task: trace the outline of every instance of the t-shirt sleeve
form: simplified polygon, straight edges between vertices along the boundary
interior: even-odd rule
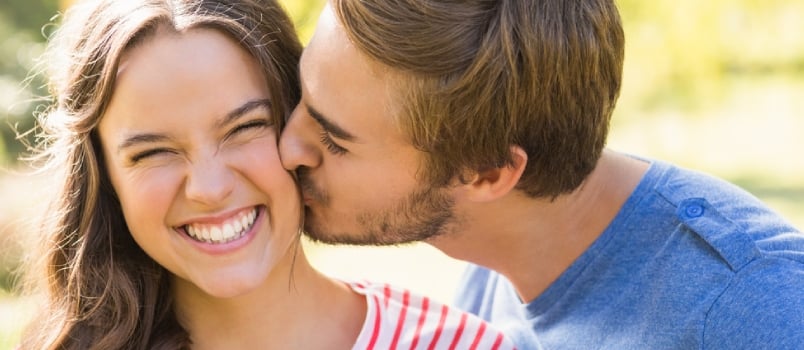
[[[479,316],[484,317],[481,313],[481,306],[484,301],[484,295],[488,293],[488,283],[490,271],[484,268],[472,264],[468,264],[458,285],[454,302],[455,306],[463,310]]]
[[[703,333],[703,349],[804,349],[804,263],[793,260],[777,258],[765,258],[751,263],[741,269],[713,305],[708,313]]]
[[[366,283],[352,283],[352,289],[366,296],[368,303],[368,311],[366,321],[353,349],[458,349],[509,350],[517,348],[512,340],[501,331],[476,316],[455,308],[440,303],[425,296],[414,293],[408,290],[386,284]]]

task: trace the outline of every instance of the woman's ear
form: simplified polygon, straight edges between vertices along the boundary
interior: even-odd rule
[[[512,159],[512,163],[498,168],[492,168],[476,172],[465,178],[464,184],[465,195],[471,200],[480,202],[491,201],[504,196],[511,192],[519,182],[526,166],[528,158],[526,152],[520,147],[515,145],[510,148]]]

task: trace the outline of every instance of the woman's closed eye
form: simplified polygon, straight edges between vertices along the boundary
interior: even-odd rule
[[[153,158],[157,156],[174,154],[177,153],[173,150],[168,148],[151,148],[153,149],[148,149],[135,153],[130,157],[129,162],[135,165],[140,162],[149,158]]]
[[[230,130],[226,135],[225,139],[229,139],[238,135],[243,134],[247,132],[257,131],[273,126],[273,124],[266,118],[258,118],[260,119],[255,119],[239,124]]]
[[[261,131],[265,130],[273,125],[268,118],[256,118],[251,120],[238,124],[229,130],[225,135],[222,141],[235,141],[236,143],[247,142],[262,135]],[[130,165],[136,165],[144,161],[156,159],[165,156],[172,156],[181,153],[179,149],[169,147],[157,146],[150,148],[145,148],[132,154],[128,159]]]

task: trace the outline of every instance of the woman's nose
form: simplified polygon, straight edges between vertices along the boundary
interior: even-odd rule
[[[209,206],[220,205],[230,196],[233,190],[236,176],[231,168],[220,159],[216,157],[212,156],[200,162],[194,162],[191,166],[188,173],[185,186],[185,194],[189,200]]]

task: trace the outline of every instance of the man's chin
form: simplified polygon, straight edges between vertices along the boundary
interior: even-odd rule
[[[334,233],[326,229],[327,225],[322,225],[314,216],[310,214],[308,209],[308,214],[306,214],[304,229],[304,235],[313,241],[318,243],[331,244],[346,244],[355,245],[353,244],[362,245],[359,243],[353,243],[354,239],[348,233]],[[331,228],[332,225],[328,226]]]
[[[335,244],[337,243],[333,242],[325,236],[320,235],[319,232],[313,230],[308,228],[305,228],[303,232],[306,237],[312,241],[318,243],[331,244]]]
[[[372,237],[371,235],[362,235],[351,232],[339,231],[341,232],[332,231],[332,227],[324,225],[319,225],[313,221],[305,221],[304,235],[314,242],[333,245],[373,246],[377,246],[392,245],[397,243],[386,243],[380,242]]]
[[[347,235],[339,234],[333,234],[325,232],[323,234],[322,232],[310,229],[305,229],[304,234],[313,242],[326,244],[333,245],[354,245],[358,246],[369,245],[374,245],[373,243],[364,241]]]
[[[305,215],[304,228],[303,232],[305,236],[306,236],[313,241],[320,243],[333,244],[335,243],[327,233],[323,231],[312,214],[308,208]]]

